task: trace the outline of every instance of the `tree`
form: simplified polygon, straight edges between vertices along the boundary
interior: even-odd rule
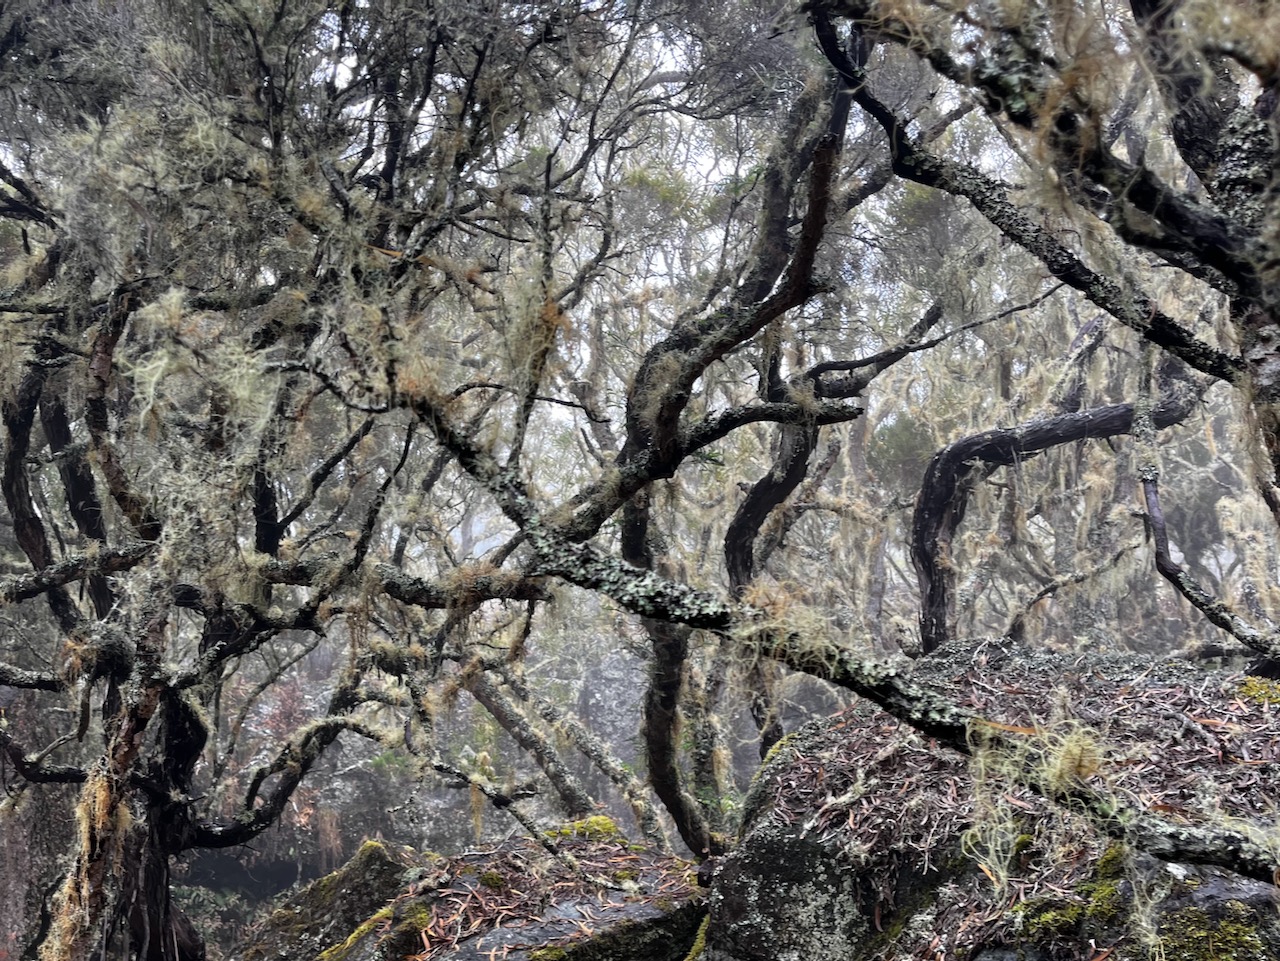
[[[200,958],[202,939],[170,897],[169,866],[183,851],[244,845],[276,823],[326,751],[344,734],[398,750],[533,827],[532,793],[483,750],[462,757],[438,737],[440,706],[465,690],[529,756],[562,811],[579,816],[600,803],[550,732],[559,730],[662,844],[653,797],[696,857],[726,849],[734,785],[723,761],[734,704],[749,711],[763,752],[781,735],[786,669],[870,699],[960,753],[982,719],[918,683],[885,650],[931,651],[963,631],[997,630],[1031,643],[1071,643],[1087,615],[1076,608],[1063,635],[1036,629],[1031,613],[1091,586],[1138,600],[1102,609],[1159,630],[1151,566],[1215,626],[1266,657],[1276,654],[1265,581],[1227,559],[1274,550],[1254,502],[1279,521],[1280,385],[1277,381],[1275,78],[1266,10],[1181,3],[939,5],[812,2],[805,22],[752,3],[452,4],[223,0],[198,10],[157,0],[118,9],[67,0],[50,9],[23,2],[0,13],[4,322],[13,346],[2,367],[7,633],[0,685],[16,693],[0,745],[19,782],[78,785],[74,861],[61,880],[40,957],[82,958],[106,943],[140,959]],[[530,667],[529,649],[552,641],[556,607],[642,634],[649,681],[640,706],[646,786]],[[1212,863],[1269,881],[1275,860],[1248,826],[1181,828],[1077,784],[1039,783],[1030,786],[1091,813],[1103,829],[1163,858]],[[1164,449],[1192,469],[1176,490],[1220,485],[1241,519],[1203,528],[1176,559],[1163,509],[1156,432],[1184,433]],[[319,696],[278,717],[267,744],[246,744],[254,713],[318,649],[341,658]],[[1116,514],[1136,482],[1144,498],[1143,523]],[[1124,546],[1145,522],[1154,555]],[[70,703],[72,723],[35,711]],[[1205,450],[1188,421],[1210,417]],[[1240,443],[1222,433],[1236,403]]]

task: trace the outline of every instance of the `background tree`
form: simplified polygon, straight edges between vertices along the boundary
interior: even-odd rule
[[[749,2],[599,4],[250,3],[97,5],[68,0],[54,7],[17,3],[0,13],[5,361],[1,368],[6,621],[0,738],[16,809],[74,788],[74,820],[39,949],[43,958],[84,958],[100,947],[142,958],[198,958],[206,948],[171,895],[175,858],[247,844],[296,811],[315,812],[320,773],[351,778],[410,758],[428,786],[464,787],[478,823],[489,804],[521,820],[625,806],[648,838],[708,857],[728,846],[740,770],[778,739],[793,712],[859,694],[963,753],[978,717],[910,680],[901,658],[980,631],[1058,647],[1138,638],[1150,650],[1214,635],[1151,579],[1153,566],[1216,627],[1269,656],[1277,459],[1274,84],[1265,10],[1186,5],[813,3],[802,17]],[[1030,786],[1093,814],[1103,829],[1165,858],[1214,863],[1269,881],[1275,859],[1247,826],[1182,828],[1028,772]],[[607,677],[644,678],[643,693],[621,707],[599,701]],[[367,742],[343,767],[336,746]]]

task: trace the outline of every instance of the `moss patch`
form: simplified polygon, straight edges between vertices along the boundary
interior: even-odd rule
[[[1280,705],[1280,682],[1252,676],[1248,676],[1242,681],[1239,688],[1241,696],[1255,703],[1263,705]]]
[[[602,815],[596,815],[569,823],[545,832],[549,836],[555,838],[567,838],[574,837],[592,841],[626,840],[624,836],[612,818]]]
[[[1228,915],[1215,922],[1202,908],[1189,907],[1166,915],[1161,921],[1158,937],[1160,950],[1166,961],[1268,961],[1275,956],[1268,951],[1259,933],[1257,919],[1247,907],[1239,902],[1228,902]]]
[[[392,915],[392,908],[388,906],[375,913],[355,929],[345,940],[342,944],[329,948],[318,955],[316,961],[343,961],[360,942],[382,924],[390,919]]]
[[[1075,936],[1085,915],[1085,906],[1079,903],[1046,898],[1029,901],[1015,906],[1014,911],[1021,916],[1023,929],[1030,938],[1036,941],[1051,942]]]
[[[710,922],[710,915],[708,914],[702,921],[695,936],[694,942],[684,960],[685,961],[697,961],[702,955],[705,950],[707,932]]]
[[[1122,920],[1128,906],[1128,901],[1120,886],[1125,877],[1128,854],[1124,844],[1114,843],[1107,848],[1099,859],[1092,879],[1081,884],[1077,890],[1086,901],[1085,912],[1088,919],[1098,925],[1114,925]]]

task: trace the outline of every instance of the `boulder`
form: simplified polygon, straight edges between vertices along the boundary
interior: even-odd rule
[[[705,912],[691,863],[630,843],[606,817],[591,817],[550,832],[538,839],[512,838],[489,849],[448,859],[401,851],[392,857],[379,845],[368,845],[350,864],[291,897],[259,926],[237,956],[252,961],[289,958],[293,961],[477,961],[500,957],[512,961],[682,961],[690,950]],[[371,865],[380,859],[383,869],[371,873]]]
[[[916,668],[918,677],[949,687],[954,697],[1027,743],[1023,752],[987,750],[975,730],[973,760],[961,758],[863,704],[809,725],[782,741],[759,774],[746,801],[739,844],[714,867],[701,961],[849,961],[916,958],[980,961],[1119,961],[1159,956],[1168,961],[1280,961],[1280,928],[1274,887],[1218,870],[1158,862],[1096,833],[1089,821],[1054,807],[1018,785],[1009,773],[1030,764],[1051,766],[1054,776],[1080,781],[1188,824],[1239,819],[1274,825],[1280,742],[1280,690],[1230,672],[1206,673],[1179,661],[1160,665],[1113,655],[1084,659],[987,644],[945,652]]]

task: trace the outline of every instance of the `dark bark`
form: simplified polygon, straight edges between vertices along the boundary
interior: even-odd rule
[[[467,689],[521,747],[532,756],[556,791],[565,813],[571,819],[580,819],[595,811],[597,806],[580,782],[565,765],[559,753],[547,739],[533,727],[507,695],[481,669],[471,673],[463,672]]]
[[[115,450],[110,431],[110,420],[107,400],[113,377],[115,351],[132,311],[137,305],[138,291],[132,288],[123,288],[115,292],[94,342],[88,369],[88,386],[85,402],[85,417],[97,458],[110,493],[140,538],[145,541],[156,541],[161,533],[161,524],[148,503],[135,489]]]
[[[19,546],[37,572],[54,566],[54,559],[44,524],[35,510],[27,470],[26,458],[31,444],[31,432],[46,376],[44,368],[36,362],[28,365],[12,398],[5,398],[0,406],[5,432],[3,471],[0,482]],[[67,633],[75,630],[83,618],[62,583],[53,582],[44,587],[51,610],[61,629]]]
[[[82,453],[74,444],[66,408],[60,396],[45,391],[40,400],[41,422],[50,451],[57,461],[69,511],[81,534],[88,539],[104,545],[107,539],[106,523],[93,475]],[[93,573],[88,578],[89,593],[97,618],[106,617],[114,605],[116,597],[103,573]]]
[[[1175,144],[1184,160],[1206,186],[1212,186],[1212,173],[1220,153],[1219,143],[1228,115],[1236,104],[1237,90],[1222,58],[1203,58],[1178,35],[1176,19],[1183,5],[1181,0],[1131,0],[1130,6],[1146,41],[1143,51],[1155,70],[1159,89],[1173,112],[1171,127]]]
[[[723,853],[727,841],[712,831],[707,814],[696,798],[686,790],[679,762],[681,719],[680,703],[688,664],[689,641],[692,631],[687,627],[660,619],[645,619],[643,623],[649,638],[652,655],[648,683],[642,704],[640,730],[650,782],[655,794],[672,818],[678,833],[690,851],[700,858]],[[639,493],[624,509],[621,541],[623,557],[636,570],[653,571],[654,557],[648,540],[649,528],[648,491]]]
[[[1090,438],[1110,437],[1132,432],[1135,413],[1134,404],[1116,404],[1034,421],[1010,428],[990,430],[961,439],[938,451],[929,462],[916,503],[912,529],[911,554],[921,591],[920,632],[923,653],[932,652],[952,637],[954,617],[954,570],[949,548],[966,512],[971,493],[977,482],[999,467],[1010,466],[1053,447]],[[1160,429],[1180,422],[1195,408],[1195,393],[1183,391],[1154,411],[1154,422]]]
[[[817,444],[819,431],[816,427],[782,427],[780,431],[779,450],[772,470],[754,484],[738,508],[727,530],[724,543],[724,554],[731,587],[740,597],[756,575],[755,545],[762,526],[772,512],[787,500],[808,474],[809,460]],[[776,704],[773,672],[758,662],[750,666],[747,677],[749,709],[760,735],[759,753],[762,759],[785,734]]]

